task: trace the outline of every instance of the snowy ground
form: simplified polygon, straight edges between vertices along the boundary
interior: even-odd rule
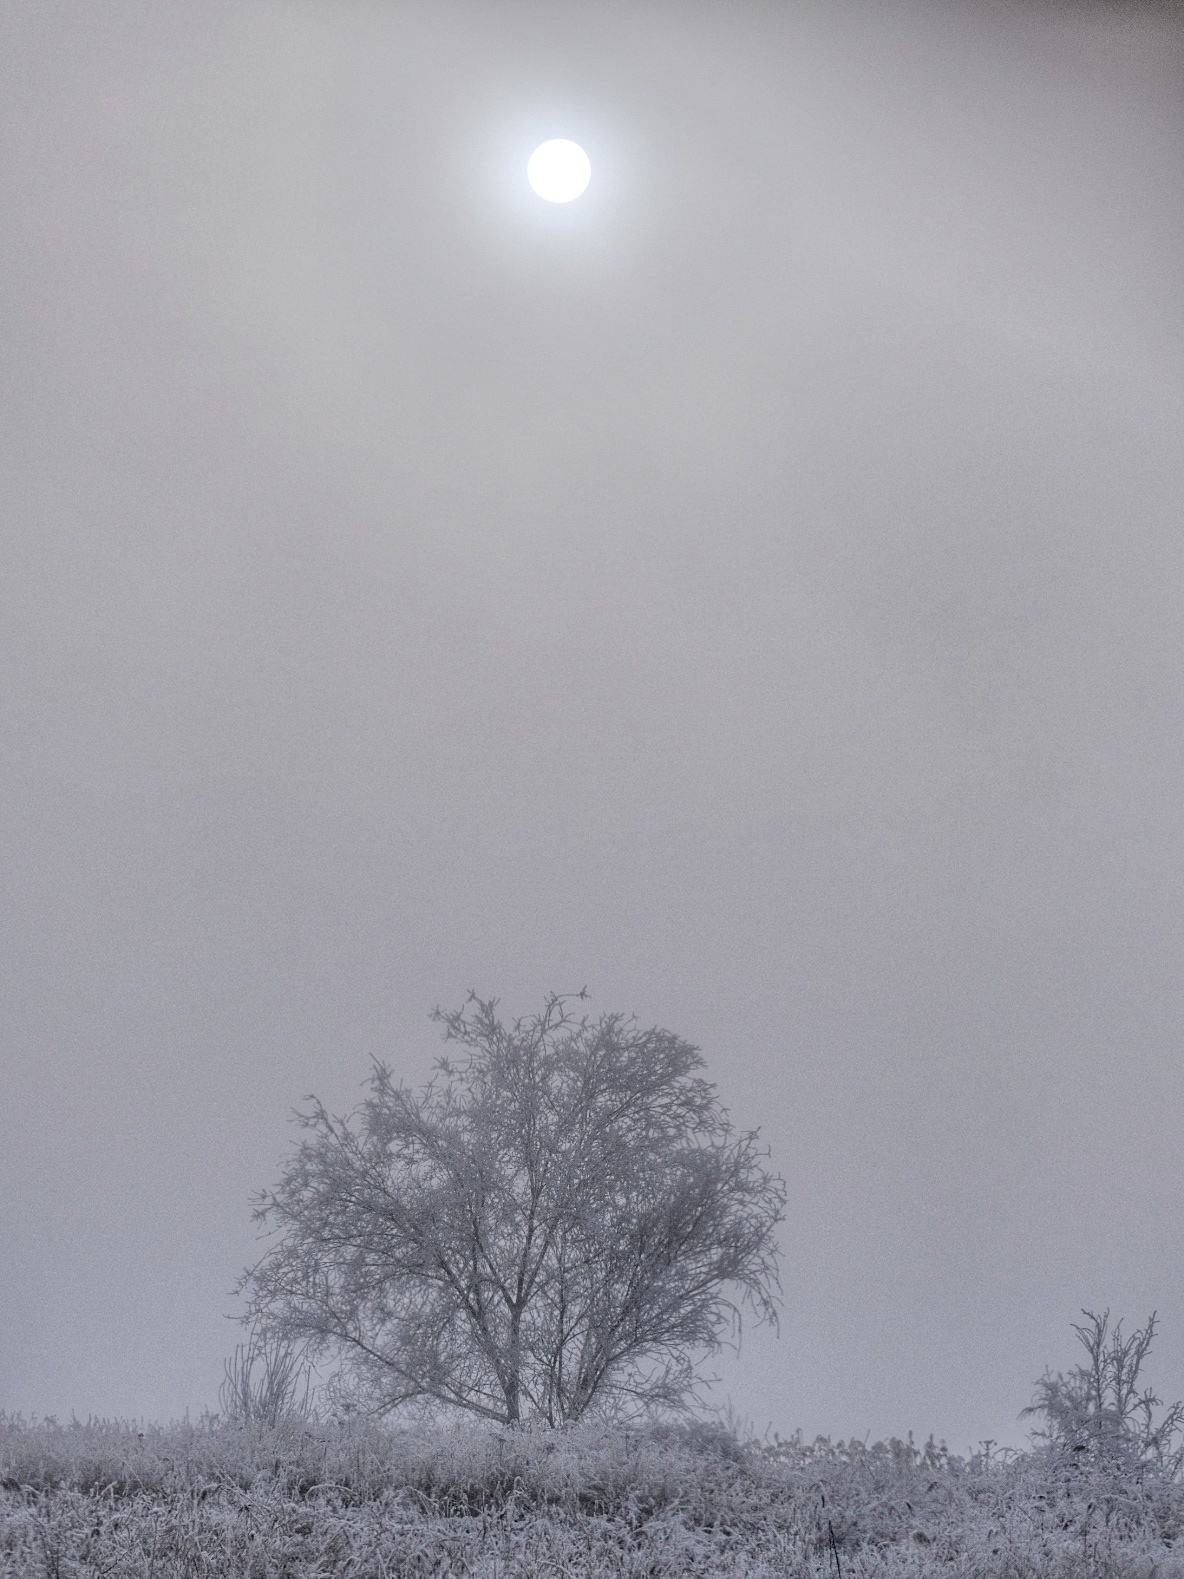
[[[591,1425],[564,1432],[433,1426],[387,1433],[365,1425],[290,1421],[273,1428],[234,1426],[213,1418],[165,1429],[115,1422],[62,1425],[0,1416],[0,1576],[261,1579],[438,1575],[509,1576],[789,1576],[923,1576],[1184,1579],[1184,1488],[1176,1482],[1115,1482],[1079,1464],[1055,1464],[1035,1454],[1007,1460],[960,1459],[931,1444],[746,1443],[712,1427],[639,1431]]]

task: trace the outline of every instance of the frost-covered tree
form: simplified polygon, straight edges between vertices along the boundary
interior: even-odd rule
[[[1066,1374],[1046,1372],[1037,1385],[1034,1401],[1022,1415],[1043,1417],[1045,1425],[1032,1433],[1035,1441],[1056,1458],[1087,1470],[1099,1470],[1118,1476],[1145,1475],[1148,1469],[1171,1478],[1178,1474],[1184,1452],[1179,1440],[1184,1423],[1184,1403],[1178,1401],[1156,1419],[1162,1401],[1141,1382],[1141,1373],[1155,1334],[1157,1318],[1153,1311],[1145,1326],[1124,1337],[1121,1320],[1111,1329],[1108,1310],[1099,1315],[1085,1310],[1086,1323],[1073,1325],[1088,1358]]]
[[[434,1079],[419,1092],[395,1082],[386,1066],[375,1063],[365,1102],[348,1118],[333,1117],[314,1098],[298,1118],[307,1133],[285,1166],[279,1186],[258,1198],[256,1216],[276,1241],[243,1279],[250,1313],[268,1332],[338,1358],[355,1395],[375,1413],[411,1403],[459,1408],[507,1424],[532,1416],[557,1424],[590,1412],[685,1405],[695,1392],[698,1362],[738,1333],[742,1306],[775,1325],[778,1251],[774,1233],[785,1212],[784,1183],[765,1169],[755,1132],[737,1135],[705,1078],[698,1050],[665,1029],[643,1029],[623,1015],[575,1018],[570,996],[550,995],[541,1014],[506,1026],[496,1016],[496,1003],[471,995],[462,1010],[434,1015],[462,1055],[437,1059]]]

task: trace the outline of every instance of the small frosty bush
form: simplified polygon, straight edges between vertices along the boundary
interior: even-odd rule
[[[1064,1466],[1106,1473],[1114,1478],[1143,1483],[1150,1478],[1173,1481],[1179,1474],[1184,1456],[1181,1435],[1184,1424],[1184,1402],[1176,1402],[1157,1420],[1155,1414],[1162,1402],[1149,1387],[1141,1386],[1141,1373],[1157,1329],[1154,1311],[1145,1325],[1124,1338],[1121,1320],[1111,1330],[1108,1310],[1100,1316],[1085,1310],[1086,1323],[1073,1326],[1087,1354],[1087,1363],[1075,1366],[1067,1375],[1046,1373],[1037,1384],[1036,1398],[1022,1415],[1043,1417],[1045,1425],[1032,1433],[1049,1458]]]
[[[256,1325],[250,1332],[247,1342],[236,1346],[233,1357],[226,1362],[220,1396],[221,1407],[226,1419],[240,1423],[259,1423],[274,1427],[281,1419],[308,1419],[312,1413],[312,1367],[304,1360],[302,1348],[292,1340],[272,1337]]]

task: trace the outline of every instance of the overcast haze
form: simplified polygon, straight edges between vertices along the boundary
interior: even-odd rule
[[[165,1418],[216,1404],[237,1272],[256,1253],[250,1192],[276,1180],[305,1093],[350,1108],[375,1055],[419,1083],[441,1046],[428,1014],[476,989],[528,1014],[549,990],[589,988],[591,1011],[630,1010],[695,1042],[738,1125],[759,1127],[788,1186],[782,1339],[751,1337],[719,1390],[760,1430],[1023,1440],[1016,1417],[1044,1366],[1073,1364],[1080,1307],[1163,1321],[1150,1378],[1169,1399],[1184,1394],[1181,520],[1184,501],[1184,23],[1170,8],[940,3],[200,3],[1,0],[0,715],[4,881],[0,1087],[0,1409]],[[525,186],[527,155],[552,135],[582,142],[594,168],[584,199],[552,208]]]

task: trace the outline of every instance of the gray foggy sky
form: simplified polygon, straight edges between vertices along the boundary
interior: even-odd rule
[[[758,1428],[1021,1441],[1017,1416],[1045,1364],[1070,1365],[1081,1306],[1163,1320],[1150,1378],[1171,1399],[1184,1393],[1181,595],[1184,57],[1179,11],[1029,3],[423,3],[0,2],[0,735],[4,886],[0,1063],[0,1409],[167,1418],[216,1402],[237,1272],[256,1250],[248,1196],[276,1178],[305,1092],[351,1107],[374,1055],[417,1083],[440,1046],[427,1014],[473,987],[524,1014],[550,989],[590,987],[592,1011],[631,1010],[696,1042],[738,1124],[759,1127],[789,1185],[783,1337],[752,1336],[720,1388]],[[524,184],[526,156],[550,135],[584,143],[594,180],[571,208],[542,205]]]

